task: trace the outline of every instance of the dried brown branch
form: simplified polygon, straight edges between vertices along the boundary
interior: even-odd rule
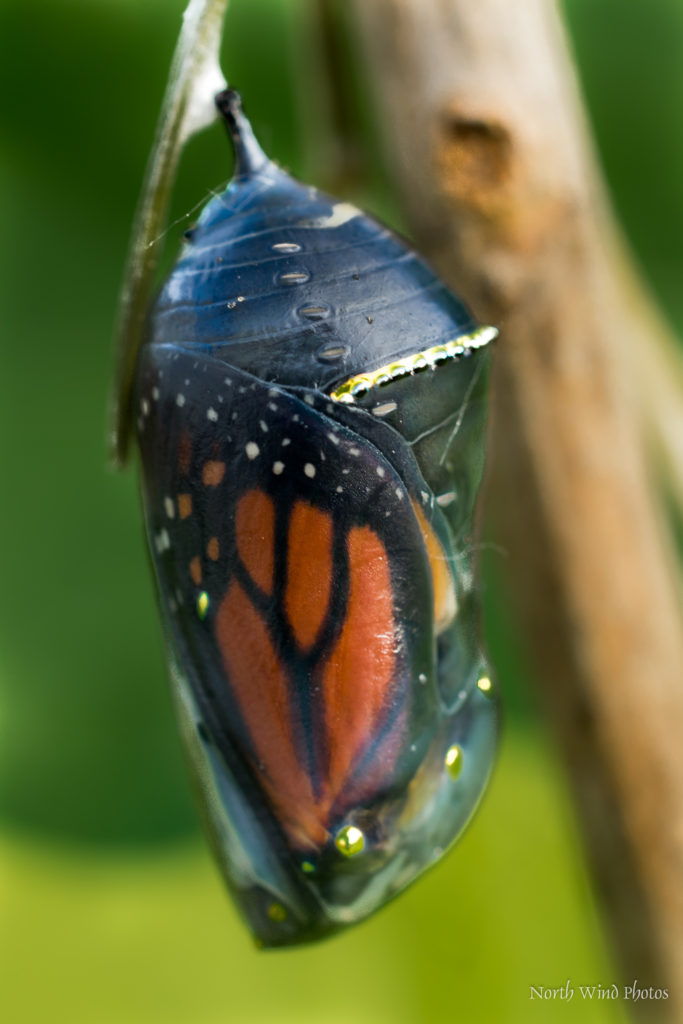
[[[226,84],[218,63],[223,21],[229,0],[188,0],[172,64],[131,236],[120,300],[116,332],[117,364],[112,413],[111,455],[115,465],[122,466],[127,458],[131,420],[130,400],[138,352],[142,343],[155,280],[159,256],[157,244],[163,232],[178,164],[183,147],[193,134],[210,124],[218,116],[212,99]]]
[[[479,317],[502,327],[493,382],[489,505],[508,553],[511,581],[521,621],[537,666],[542,695],[570,773],[589,856],[625,980],[670,987],[680,1009],[683,968],[683,648],[676,586],[644,455],[643,433],[655,439],[674,490],[683,504],[681,372],[673,346],[638,281],[612,219],[587,134],[564,36],[552,0],[476,0],[354,0],[353,5],[390,157],[414,236],[444,277],[471,303]],[[671,998],[666,1013],[677,1019]]]

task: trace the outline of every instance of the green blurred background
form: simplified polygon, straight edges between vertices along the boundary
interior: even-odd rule
[[[432,1024],[452,1020],[491,1022],[624,1021],[624,1006],[576,998],[569,1004],[529,1002],[529,985],[610,984],[616,977],[605,950],[561,771],[533,704],[525,661],[498,578],[502,556],[493,549],[486,555],[485,594],[488,639],[508,708],[505,742],[489,796],[459,847],[412,890],[366,924],[315,949],[257,954],[224,894],[200,834],[172,718],[139,513],[135,470],[112,475],[105,457],[105,411],[112,360],[112,326],[129,230],[183,5],[181,0],[3,0],[0,4],[0,206],[4,231],[0,285],[3,331],[2,416],[2,583],[0,623],[0,1020],[9,1024],[315,1024]],[[615,202],[649,279],[676,326],[683,327],[683,293],[680,288],[683,181],[683,0],[565,0],[595,131]],[[243,92],[258,134],[269,152],[297,174],[346,195],[402,226],[372,134],[372,115],[361,107],[363,75],[352,44],[341,44],[336,89],[328,89],[312,3],[307,0],[231,0],[223,67]],[[218,127],[191,144],[174,200],[174,216],[181,217],[230,174],[228,148]],[[340,142],[327,127],[331,120],[344,132]],[[187,225],[186,217],[168,236],[173,241]]]

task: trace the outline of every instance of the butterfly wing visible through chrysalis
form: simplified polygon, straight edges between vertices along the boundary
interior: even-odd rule
[[[482,469],[486,348],[496,329],[477,326],[468,311],[404,242],[360,211],[291,179],[263,155],[232,91],[217,97],[235,144],[237,162],[234,180],[203,211],[156,303],[138,361],[134,404],[142,462],[145,510],[180,721],[217,857],[258,942],[274,947],[314,939],[364,918],[411,882],[460,834],[481,796],[496,749],[497,711],[478,634],[478,592],[471,558],[473,507]]]
[[[359,818],[407,787],[434,723],[432,579],[410,490],[388,460],[364,438],[292,392],[266,384],[231,366],[178,345],[144,349],[138,396],[146,513],[168,642],[196,716],[195,726],[212,745],[213,754],[249,791],[250,813],[273,834],[292,867],[292,892],[300,890],[302,861],[329,875],[333,892],[337,857],[335,839],[350,815]],[[376,826],[375,857],[382,861],[392,843]],[[251,900],[254,886],[268,890],[269,877],[247,882]],[[415,688],[418,677],[431,682]]]

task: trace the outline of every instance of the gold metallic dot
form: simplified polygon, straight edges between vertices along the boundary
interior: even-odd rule
[[[286,908],[281,903],[274,902],[269,905],[267,911],[267,915],[272,921],[280,923],[286,920],[287,916]]]
[[[451,778],[456,779],[460,776],[463,764],[463,752],[460,746],[453,744],[448,750],[445,757],[445,766]]]
[[[386,371],[391,378],[394,379],[398,377],[405,376],[408,372],[405,364],[397,362],[398,363],[389,364]]]
[[[304,873],[309,874],[313,873],[315,870],[315,866],[311,862],[307,861],[303,861],[301,864],[301,869]]]
[[[477,685],[479,689],[484,695],[488,696],[492,695],[492,690],[493,688],[491,678],[483,674],[478,680]]]
[[[353,825],[349,825],[340,829],[335,838],[335,844],[340,853],[347,857],[352,857],[361,853],[365,847],[365,838],[362,831]]]
[[[209,599],[208,595],[204,590],[197,596],[197,613],[200,619],[205,619],[209,606]]]
[[[366,393],[369,389],[371,385],[371,382],[369,378],[361,376],[355,379],[351,390],[352,395],[356,396],[360,396]]]

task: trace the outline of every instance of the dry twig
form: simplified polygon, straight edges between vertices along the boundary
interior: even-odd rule
[[[502,326],[493,384],[489,503],[506,546],[513,591],[547,707],[568,766],[591,862],[625,980],[670,987],[680,1003],[683,972],[683,651],[676,588],[669,570],[674,561],[663,536],[644,457],[643,424],[656,442],[674,489],[683,505],[681,374],[677,353],[637,280],[613,222],[587,134],[561,27],[552,0],[353,0],[391,161],[414,235],[443,276],[467,298],[481,319]]]

